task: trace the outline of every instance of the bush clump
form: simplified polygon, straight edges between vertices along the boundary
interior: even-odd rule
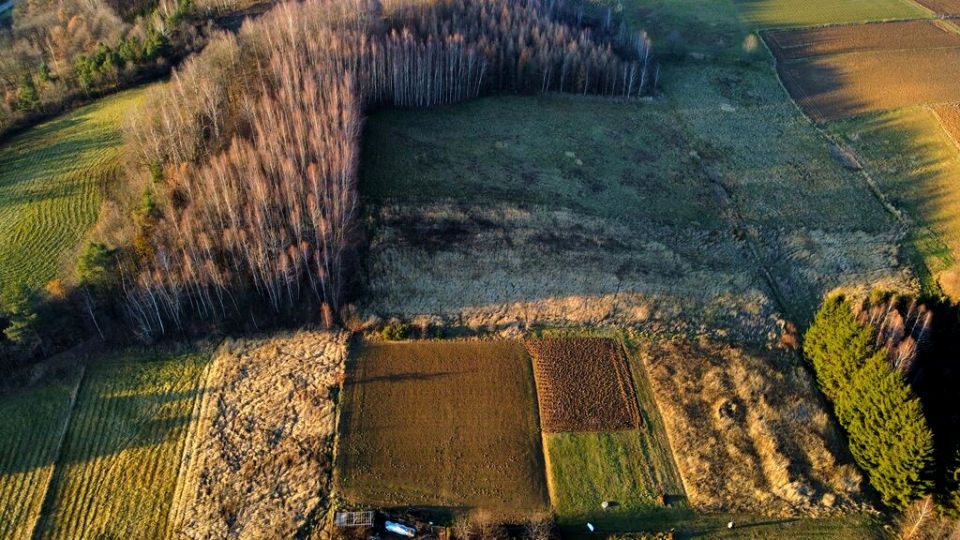
[[[884,504],[897,509],[904,509],[913,501],[928,493],[933,485],[926,474],[933,461],[933,438],[919,400],[902,376],[890,364],[885,353],[874,346],[870,329],[859,322],[847,301],[841,296],[835,296],[825,302],[805,336],[804,353],[813,366],[821,389],[833,404],[837,418],[848,434],[851,453],[858,464],[868,473],[871,485],[878,491]]]
[[[390,341],[398,341],[406,339],[410,336],[410,332],[411,330],[410,325],[399,322],[391,322],[384,327],[381,333],[384,339]]]

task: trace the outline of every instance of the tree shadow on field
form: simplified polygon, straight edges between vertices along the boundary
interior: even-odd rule
[[[161,445],[181,436],[195,420],[193,403],[202,393],[216,391],[216,388],[197,388],[185,391],[165,392],[139,392],[135,384],[121,390],[96,390],[91,388],[91,378],[98,375],[89,374],[81,383],[56,462],[58,468],[65,465],[79,464],[119,455],[126,451]],[[26,472],[53,464],[53,456],[33,452],[34,459],[0,460],[0,476]],[[36,425],[37,430],[50,429],[50,426]]]

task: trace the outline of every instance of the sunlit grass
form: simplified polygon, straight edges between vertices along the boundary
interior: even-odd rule
[[[36,289],[59,275],[89,228],[97,220],[105,186],[119,172],[122,142],[121,129],[123,118],[141,98],[143,92],[138,89],[105,98],[71,113],[40,125],[14,137],[0,148],[0,282],[27,285]]]
[[[908,246],[920,259],[927,271],[924,276],[925,287],[932,291],[937,275],[953,266],[960,257],[960,182],[960,154],[956,144],[942,126],[936,113],[924,106],[833,122],[829,126],[857,151],[880,189],[893,205],[905,212],[914,225],[908,240]]]
[[[124,353],[91,366],[81,387],[35,538],[164,538],[169,534],[168,521],[188,432],[194,424],[194,407],[202,392],[208,354],[166,354],[140,351]]]
[[[0,538],[15,540],[31,538],[40,512],[71,410],[71,402],[79,380],[80,370],[75,370],[62,380],[21,391],[0,398],[0,502]]]

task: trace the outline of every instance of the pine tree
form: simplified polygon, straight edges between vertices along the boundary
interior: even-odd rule
[[[803,349],[807,358],[813,365],[820,386],[825,395],[833,400],[842,392],[856,372],[872,354],[872,336],[868,329],[859,323],[848,303],[842,295],[836,295],[826,300],[817,314],[813,323],[805,335]]]

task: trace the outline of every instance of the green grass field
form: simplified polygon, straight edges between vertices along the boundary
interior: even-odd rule
[[[59,381],[51,382],[39,387],[21,391],[0,398],[0,502],[0,538],[15,540],[31,538],[38,519],[45,494],[54,470],[54,464],[70,417],[71,405],[82,371],[75,370]]]
[[[900,19],[931,18],[932,13],[919,5],[909,0],[806,0],[802,1],[788,0],[734,0],[747,23],[762,27],[809,26]]]
[[[593,432],[544,434],[546,459],[551,486],[552,501],[560,527],[575,527],[589,521],[603,530],[625,530],[648,515],[661,513],[665,510],[659,499],[662,492],[660,472],[653,468],[652,448],[646,435],[643,431],[632,430],[615,432]],[[614,505],[606,509],[601,508],[602,501],[613,501]]]
[[[78,377],[26,390],[0,399],[0,498],[5,502],[0,510],[0,535],[4,538],[165,538],[172,534],[168,529],[168,520],[185,444],[194,416],[194,408],[203,387],[208,355],[198,353],[172,354],[157,352],[131,351],[108,356],[88,367],[77,390]],[[71,412],[72,396],[77,396]]]
[[[97,220],[105,187],[120,170],[122,145],[121,128],[124,117],[141,98],[143,91],[136,89],[105,98],[71,113],[27,130],[0,147],[0,284],[24,284],[35,289],[63,274],[72,263],[72,256],[89,228]]]
[[[45,503],[37,538],[164,538],[171,534],[167,526],[186,439],[193,420],[195,406],[202,390],[208,354],[167,354],[151,352],[128,352],[101,361],[90,367],[78,395],[76,407]]]

